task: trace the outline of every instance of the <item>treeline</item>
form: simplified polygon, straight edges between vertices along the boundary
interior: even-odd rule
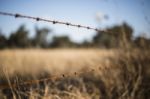
[[[116,25],[105,29],[109,32],[107,33],[101,32],[97,32],[92,41],[91,42],[85,41],[84,42],[79,44],[71,41],[68,36],[55,36],[53,37],[51,42],[48,40],[47,39],[49,33],[51,33],[51,30],[47,28],[40,28],[40,29],[36,27],[35,30],[35,36],[31,38],[28,34],[29,34],[29,32],[25,27],[25,25],[21,25],[15,32],[11,33],[9,37],[5,37],[4,33],[1,33],[0,31],[0,49],[9,48],[60,48],[71,47],[75,48],[82,47],[90,47],[107,48],[111,48],[130,47],[135,47],[145,49],[149,49],[150,47],[150,39],[140,36],[136,38],[133,38],[133,29],[126,23],[121,24],[123,25]]]

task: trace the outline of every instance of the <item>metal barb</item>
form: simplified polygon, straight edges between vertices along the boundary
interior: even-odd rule
[[[38,17],[37,16],[36,21],[39,21],[41,19]]]
[[[15,14],[15,18],[16,18],[20,17],[20,14]]]
[[[38,21],[43,21],[55,24],[57,23],[60,24],[66,24],[64,25],[75,27],[88,29],[89,30],[93,30],[97,32],[102,31],[106,32],[103,30],[99,30],[99,29],[88,26],[78,25],[80,24],[76,25],[78,24],[74,24],[67,22],[58,21],[47,19],[37,17],[29,16],[21,14],[15,13],[17,14],[12,13],[2,12],[0,10],[0,15],[9,16],[14,16],[15,18],[19,18],[17,17],[21,18],[32,19]]]

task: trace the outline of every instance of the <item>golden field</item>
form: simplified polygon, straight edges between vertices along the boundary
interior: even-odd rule
[[[150,90],[149,79],[150,70],[149,68],[150,62],[149,51],[145,51],[143,52],[139,50],[124,51],[122,50],[112,49],[108,50],[104,49],[10,49],[0,50],[0,98],[3,99],[148,99]],[[39,80],[52,77],[57,74],[57,78],[44,81]],[[35,81],[40,81],[40,82],[35,83]]]
[[[34,73],[38,73],[44,71],[53,72],[51,73],[70,72],[76,72],[81,69],[84,68],[93,68],[101,66],[102,68],[104,65],[105,64],[109,64],[109,58],[111,57],[115,57],[115,50],[107,50],[89,49],[53,49],[45,50],[35,49],[21,50],[17,49],[15,50],[6,50],[0,51],[0,62],[1,68],[8,68],[8,71],[11,75],[16,72],[25,73],[30,73],[30,74]]]

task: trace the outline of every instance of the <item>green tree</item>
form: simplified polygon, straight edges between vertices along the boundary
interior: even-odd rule
[[[53,40],[50,46],[54,48],[59,47],[70,47],[74,46],[74,45],[67,36],[63,36],[59,37],[55,36],[54,38],[53,36]]]
[[[34,40],[33,41],[33,45],[35,45],[37,47],[48,47],[48,45],[47,38],[49,32],[50,34],[50,29],[49,29],[45,27],[40,29],[37,27],[35,27],[36,34]]]
[[[28,30],[25,29],[25,25],[21,25],[16,32],[11,33],[11,34],[8,41],[9,47],[14,47],[25,48],[30,46],[30,41],[28,37]]]
[[[1,33],[1,32],[0,30],[0,49],[2,49],[6,47],[7,47],[7,40],[5,36]]]
[[[135,47],[143,49],[149,49],[150,47],[150,39],[143,37],[139,36],[141,37],[137,37],[134,41]]]
[[[78,46],[81,47],[88,48],[93,47],[93,43],[89,41],[85,40],[80,44],[75,44],[78,45],[77,48]]]
[[[132,37],[133,29],[126,23],[121,24],[123,25],[117,25],[106,29],[106,31],[108,31],[108,33],[106,32],[98,32],[95,36],[94,35],[93,42],[95,46],[108,48],[117,47],[125,46],[125,44],[130,44],[132,41]]]

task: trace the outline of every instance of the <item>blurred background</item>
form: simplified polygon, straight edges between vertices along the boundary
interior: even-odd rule
[[[0,99],[150,99],[150,24],[150,0],[0,0]],[[51,20],[77,24],[76,27],[69,26],[47,22],[38,21],[37,17]],[[36,17],[36,20],[32,20],[20,17],[18,14]],[[3,16],[1,12],[13,13],[15,16]],[[94,29],[91,29],[78,27],[78,25],[93,27]],[[95,28],[105,31],[95,31]]]
[[[99,29],[112,31],[116,33],[109,34],[103,33],[97,33],[97,32],[85,29],[67,26],[57,24],[55,25],[49,23],[43,22],[37,22],[32,20],[22,19],[16,19],[12,17],[6,16],[0,16],[0,48],[46,48],[69,47],[96,47],[107,48],[118,47],[121,45],[117,42],[121,42],[122,38],[120,37],[124,34],[126,35],[126,41],[131,41],[133,46],[143,47],[145,45],[141,45],[142,42],[147,43],[149,42],[150,35],[149,30],[150,32],[150,14],[149,9],[150,1],[148,0],[93,0],[95,1],[88,0],[75,0],[77,1],[69,0],[65,0],[61,1],[55,0],[47,0],[43,1],[39,0],[34,1],[34,0],[25,1],[15,0],[12,3],[8,0],[1,0],[0,7],[0,11],[14,13],[18,13],[38,17],[54,20],[58,20],[71,23],[94,27]],[[128,33],[123,33],[127,31]],[[121,35],[117,37],[116,35]],[[124,46],[123,43],[120,44]],[[150,45],[148,44],[147,48]]]

